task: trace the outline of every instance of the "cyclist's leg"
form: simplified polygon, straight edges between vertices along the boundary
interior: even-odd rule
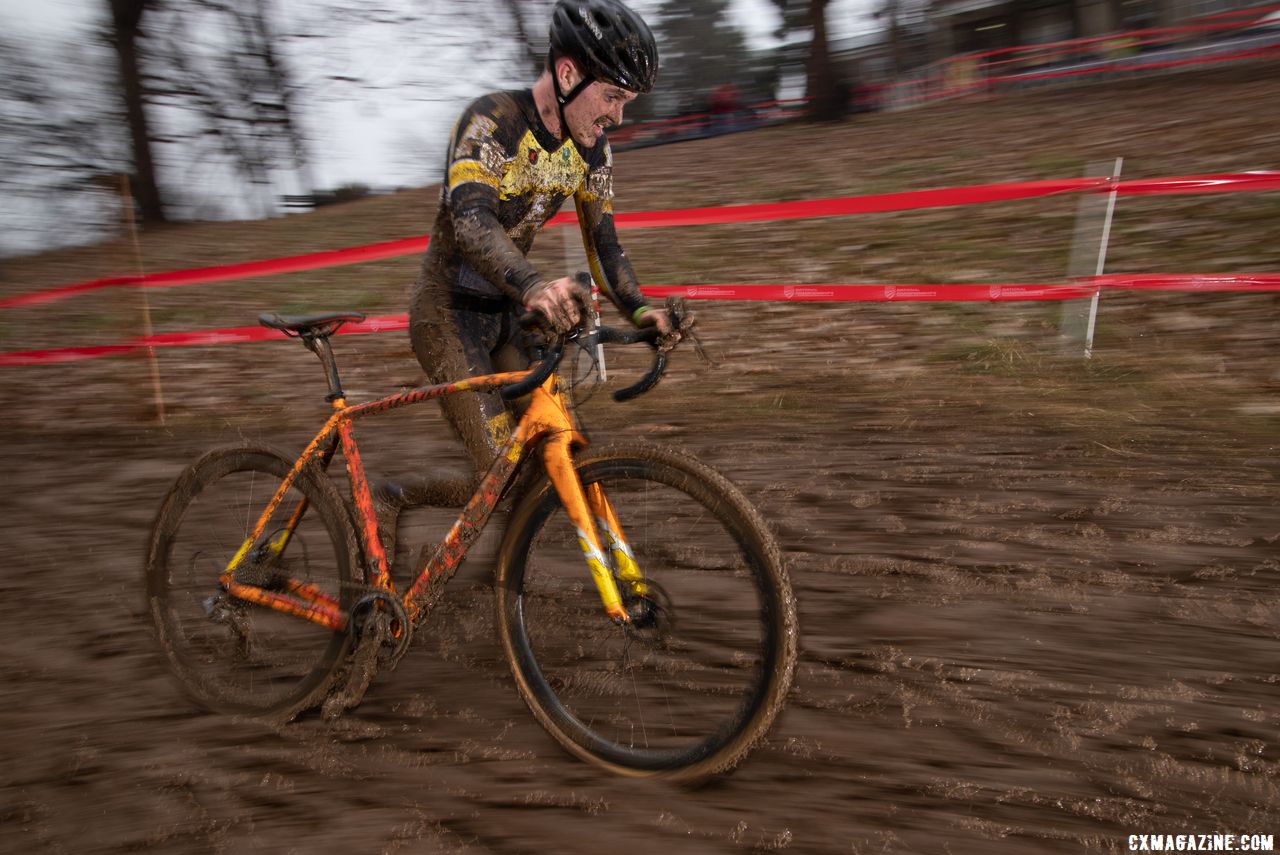
[[[500,355],[506,367],[521,367],[519,363],[511,365],[509,352],[512,336],[511,311],[502,299],[493,300],[471,297],[428,285],[415,289],[410,321],[411,341],[418,360],[432,383],[445,383],[496,371],[495,358]],[[444,414],[461,437],[476,473],[485,472],[515,425],[512,411],[498,393],[467,393],[448,396],[441,401]]]
[[[404,508],[424,506],[459,507],[467,503],[481,474],[487,470],[513,423],[509,412],[498,394],[462,393],[441,398],[442,412],[464,443],[471,461],[466,474],[436,472],[397,476],[394,480],[382,481],[373,488],[375,511],[383,545],[391,563],[395,563],[398,519]],[[496,301],[477,301],[455,296],[448,284],[442,285],[424,273],[413,289],[410,307],[410,336],[413,349],[430,382],[436,385],[494,371],[490,351],[499,346],[503,324],[494,309]]]

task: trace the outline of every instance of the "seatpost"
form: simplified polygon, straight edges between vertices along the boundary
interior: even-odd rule
[[[302,334],[302,338],[305,346],[319,357],[325,369],[330,392],[325,399],[331,403],[336,400],[345,397],[342,387],[335,358],[327,335],[312,335]]]

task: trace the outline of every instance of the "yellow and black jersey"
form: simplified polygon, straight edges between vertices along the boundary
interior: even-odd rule
[[[423,273],[433,291],[442,289],[477,297],[508,298],[519,301],[534,284],[566,274],[543,275],[526,258],[538,230],[573,196],[593,274],[609,298],[628,316],[645,303],[629,262],[618,242],[612,216],[612,160],[607,138],[602,136],[592,148],[582,151],[572,139],[562,142],[554,138],[540,120],[531,90],[494,93],[480,98],[467,107],[455,126],[448,151],[441,200]]]

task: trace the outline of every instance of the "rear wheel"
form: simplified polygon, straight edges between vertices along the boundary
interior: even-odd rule
[[[522,695],[546,730],[574,755],[625,774],[695,779],[732,768],[766,733],[784,703],[795,666],[797,639],[794,597],[775,542],[760,516],[730,482],[701,462],[663,448],[633,447],[609,450],[575,464],[583,484],[600,484],[614,509],[645,579],[643,592],[623,597],[633,622],[624,628],[607,618],[579,547],[576,529],[567,518],[551,485],[544,482],[524,497],[513,512],[497,569],[498,616],[503,645]]]
[[[153,530],[146,567],[148,602],[158,637],[170,666],[188,693],[201,704],[216,711],[288,718],[323,700],[344,661],[350,635],[227,595],[218,578],[244,544],[260,515],[294,463],[276,451],[257,447],[233,447],[211,451],[184,471],[164,500]],[[313,586],[347,612],[356,598],[351,573],[356,561],[355,540],[343,502],[332,483],[310,466],[300,472],[263,533],[237,568],[235,580],[284,594],[286,579]],[[283,553],[270,549],[303,500],[307,508]]]

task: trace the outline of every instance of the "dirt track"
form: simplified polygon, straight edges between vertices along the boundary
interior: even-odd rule
[[[3,506],[11,563],[0,584],[2,849],[14,852],[591,852],[603,845],[669,853],[718,851],[1027,853],[1124,850],[1128,833],[1280,832],[1276,750],[1278,501],[1275,419],[1242,415],[1228,373],[1175,371],[1179,347],[1206,334],[1150,340],[1143,359],[1057,360],[1025,334],[940,361],[929,329],[953,345],[964,330],[912,307],[844,307],[703,305],[705,335],[724,359],[714,371],[683,353],[672,376],[642,405],[586,404],[588,426],[689,447],[742,483],[777,527],[799,595],[803,653],[793,696],[770,741],[731,776],[694,792],[613,778],[562,755],[521,706],[494,640],[483,548],[456,579],[444,606],[397,671],[375,685],[362,707],[332,727],[313,717],[279,729],[195,711],[163,673],[144,618],[140,572],[148,523],[168,483],[198,449],[244,435],[295,448],[323,411],[318,365],[294,343],[164,354],[166,371],[192,394],[164,430],[146,427],[144,408],[55,391],[56,382],[101,383],[109,373],[145,382],[141,361],[24,372],[14,390],[30,394],[30,415],[18,419]],[[428,410],[366,431],[368,467],[395,472],[429,434],[435,460],[461,466],[461,451]],[[393,363],[413,382],[406,342],[375,335],[342,340],[349,388],[370,395]],[[1275,381],[1264,340],[1218,348],[1264,386]],[[1273,297],[1240,298],[1238,318],[1275,312]],[[263,401],[259,384],[299,377],[282,402]],[[788,346],[798,328],[812,332],[823,348]],[[1044,310],[992,307],[1016,318]]]

